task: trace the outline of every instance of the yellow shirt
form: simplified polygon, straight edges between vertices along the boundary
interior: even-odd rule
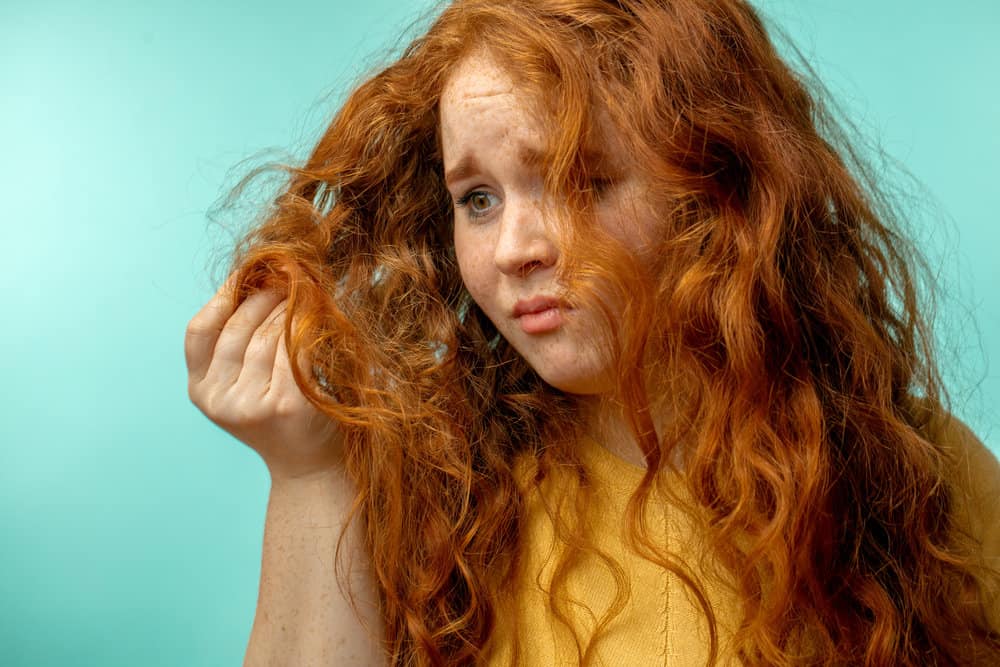
[[[629,593],[625,607],[600,634],[590,652],[587,664],[615,667],[657,665],[669,667],[705,666],[708,659],[708,624],[698,604],[680,578],[637,554],[626,542],[626,505],[644,472],[594,443],[582,443],[582,458],[593,477],[595,492],[587,517],[596,547],[614,559],[627,572]],[[580,664],[580,654],[571,631],[553,616],[547,595],[558,554],[553,525],[543,504],[550,495],[543,489],[528,493],[521,564],[510,601],[499,603],[497,625],[487,665],[551,666]],[[941,442],[958,447],[960,488],[969,490],[957,498],[958,517],[983,539],[984,550],[994,566],[1000,569],[1000,464],[963,424],[954,419]],[[565,596],[583,604],[570,607],[571,620],[580,629],[584,644],[590,636],[596,620],[613,602],[617,588],[613,574],[596,557],[588,556],[581,566],[570,570],[566,580]],[[739,621],[737,600],[721,578],[709,576],[689,562],[705,591],[716,617],[723,664],[736,664],[724,657],[726,644]],[[650,528],[662,527],[666,545],[673,554],[701,554],[691,521],[677,508],[664,503],[651,503]],[[1000,600],[993,604],[993,625],[1000,628]],[[512,651],[515,636],[521,650],[515,661]]]

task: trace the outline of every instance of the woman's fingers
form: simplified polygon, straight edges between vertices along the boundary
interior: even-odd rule
[[[279,339],[285,327],[287,307],[287,299],[283,299],[274,308],[264,321],[253,334],[247,347],[242,368],[236,383],[248,388],[255,387],[260,394],[265,393],[271,384],[273,373],[275,369],[275,356],[280,353]]]
[[[185,357],[190,380],[195,383],[200,382],[208,372],[217,340],[227,321],[233,313],[234,306],[230,298],[232,275],[189,322],[185,334]]]
[[[254,293],[245,300],[235,311],[226,323],[218,337],[207,374],[211,379],[212,383],[222,387],[231,386],[237,381],[243,368],[248,346],[254,334],[276,307],[284,299],[282,294],[268,290]]]
[[[273,362],[274,366],[271,390],[275,392],[288,392],[292,386],[297,390],[291,365],[284,331],[282,331]]]
[[[255,292],[236,308],[231,302],[232,284],[223,287],[189,323],[185,344],[189,370],[189,392],[192,402],[213,422],[261,454],[273,476],[296,477],[341,464],[340,435],[336,424],[305,397],[295,382],[285,338],[285,330],[290,316],[287,301],[282,294],[271,291]],[[312,371],[306,352],[300,352],[298,362],[305,378],[311,379]]]
[[[282,329],[273,362],[273,369],[271,391],[288,392],[293,390],[297,393],[301,393],[295,382],[284,327]],[[298,367],[307,383],[312,377],[312,367],[304,350],[299,351]]]

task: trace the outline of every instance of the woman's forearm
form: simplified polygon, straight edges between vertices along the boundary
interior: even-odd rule
[[[335,557],[338,538],[353,497],[353,488],[341,471],[337,470],[304,478],[289,480],[273,479],[266,517],[258,604],[244,664],[248,667],[276,665],[385,665],[386,661],[382,646],[383,633],[375,590],[357,522],[345,534],[341,550],[341,570],[351,576],[340,585],[335,572]]]

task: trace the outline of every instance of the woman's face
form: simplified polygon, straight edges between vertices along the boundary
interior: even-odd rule
[[[537,160],[545,144],[542,126],[530,112],[532,99],[489,57],[467,58],[448,79],[440,103],[440,126],[446,184],[454,202],[454,242],[461,275],[469,293],[502,335],[549,385],[574,394],[603,394],[611,388],[610,366],[594,335],[603,320],[596,314],[569,307],[563,299],[567,291],[559,284],[555,271],[560,249],[553,218],[555,205],[543,202],[543,174]],[[614,164],[614,178],[601,193],[595,209],[597,224],[630,251],[638,253],[650,240],[656,222],[649,206],[643,206],[638,174],[621,155],[610,155],[601,162]]]

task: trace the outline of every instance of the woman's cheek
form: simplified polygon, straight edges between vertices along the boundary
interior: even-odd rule
[[[490,257],[479,244],[473,243],[471,239],[457,234],[456,239],[456,250],[461,278],[467,290],[480,308],[489,313],[490,309],[488,307],[489,295],[493,293],[496,283],[496,278]]]

